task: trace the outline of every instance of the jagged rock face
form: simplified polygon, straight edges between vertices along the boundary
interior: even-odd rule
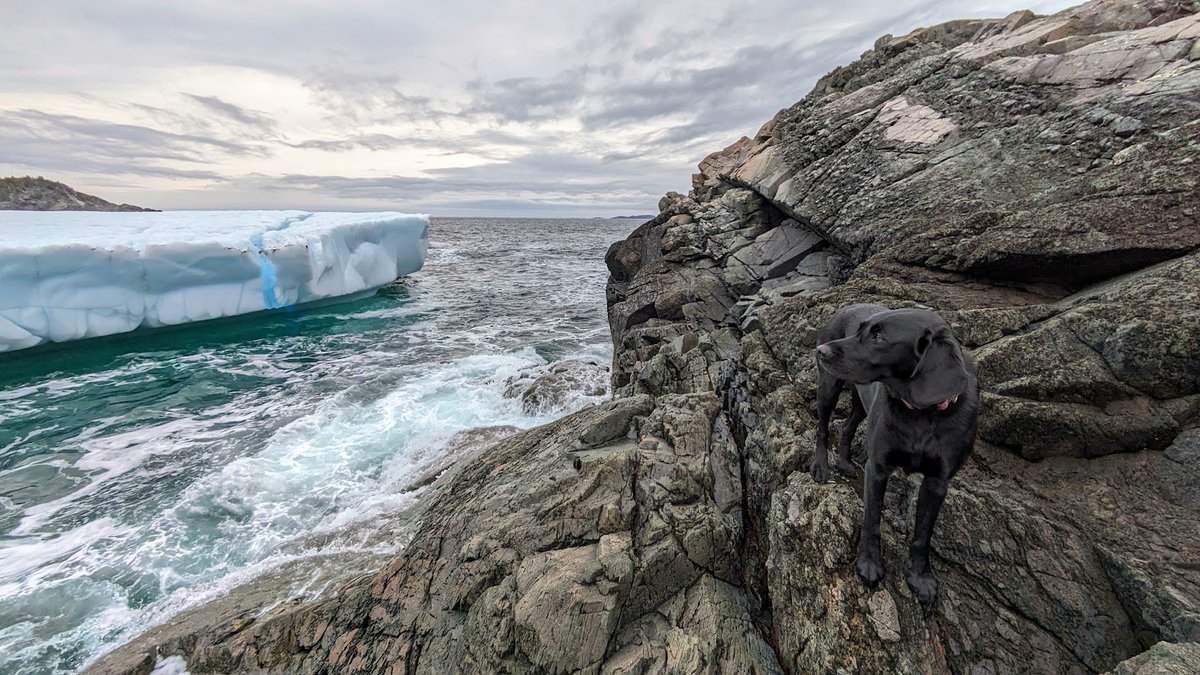
[[[710,162],[704,178],[748,186],[859,259],[882,253],[899,262],[1026,284],[1042,281],[1070,289],[1177,256],[1200,245],[1200,234],[1194,226],[1199,175],[1194,166],[1200,129],[1189,123],[1197,117],[1195,43],[1200,34],[1193,3],[1105,0],[1022,26],[1023,14],[1003,25],[985,22],[966,28],[979,36],[952,49],[922,34],[882,42],[876,52],[904,51],[881,64],[888,76],[867,84],[859,79],[828,95],[812,97],[779,115],[754,140],[744,139]]]
[[[748,190],[766,213],[820,236],[834,256],[824,271],[831,286],[781,296],[771,291],[787,284],[768,278],[750,298],[725,275],[734,315],[699,341],[736,326],[740,345],[724,350],[742,365],[729,416],[743,431],[749,529],[746,583],[783,667],[793,672],[858,671],[1101,672],[1158,641],[1197,641],[1200,588],[1187,572],[1199,561],[1200,502],[1183,486],[1196,483],[1200,470],[1184,457],[1182,432],[1200,422],[1200,254],[1200,124],[1199,5],[1176,2],[1097,2],[1041,20],[1022,12],[1002,21],[955,23],[880,42],[860,62],[825,79],[808,99],[781,113],[758,133],[704,160],[688,197],[667,197],[661,217],[609,252],[614,340],[638,356],[615,364],[614,384],[627,393],[660,391],[664,365],[680,362],[673,344],[647,337],[689,331],[695,323],[657,315],[632,323],[626,307],[656,296],[654,286],[686,289],[688,274],[706,279],[724,263],[714,254],[698,269],[673,263],[662,234]],[[894,571],[874,594],[854,578],[854,543],[862,506],[855,486],[817,486],[799,469],[812,448],[815,334],[835,309],[854,302],[931,307],[944,315],[978,358],[984,401],[977,455],[953,486],[935,541],[945,596],[932,616],[921,613]],[[915,485],[896,478],[889,490],[887,560],[900,568],[915,497]],[[723,353],[703,361],[710,371],[720,370]]]
[[[60,211],[65,210],[106,211],[129,211],[136,212],[153,210],[126,204],[114,204],[100,198],[77,191],[64,184],[39,177],[25,177],[0,178],[0,210]]]
[[[1200,252],[1200,4],[1178,0],[1099,0],[1047,18],[1022,12],[1000,20],[955,22],[880,41],[860,60],[825,77],[810,95],[747,138],[703,160],[690,193],[664,196],[659,215],[609,250],[609,315],[615,348],[612,401],[503,441],[475,459],[434,499],[411,545],[384,570],[317,604],[218,614],[206,632],[189,616],[130,645],[95,667],[97,672],[145,671],[152,652],[186,655],[191,672],[571,672],[598,673],[962,672],[977,673],[1195,672],[1200,670],[1200,494]],[[915,505],[916,477],[890,480],[882,530],[886,579],[876,590],[863,587],[853,572],[862,488],[855,481],[816,485],[803,470],[814,445],[815,332],[838,307],[856,301],[940,311],[978,360],[983,405],[976,453],[952,484],[934,539],[940,603],[924,612],[905,588],[902,559]]]
[[[859,261],[867,261],[837,298],[919,303],[947,311],[957,328],[976,337],[990,409],[981,435],[1000,444],[1022,447],[1031,456],[1063,453],[1089,456],[1166,445],[1179,430],[1179,418],[1195,416],[1197,385],[1198,298],[1194,281],[1200,237],[1200,174],[1194,164],[1200,157],[1200,66],[1196,62],[1200,26],[1193,3],[1108,1],[1023,25],[1019,14],[998,33],[945,49],[919,35],[884,42],[876,51],[914,50],[889,78],[811,98],[780,114],[755,141],[745,139],[709,162],[716,175],[702,174],[697,187],[723,183],[746,185]],[[1011,289],[1012,299],[940,294],[936,285],[949,283]],[[785,308],[772,314],[782,324],[793,323]],[[972,30],[995,33],[997,24],[985,24]],[[1134,277],[1100,284],[1127,272]]]

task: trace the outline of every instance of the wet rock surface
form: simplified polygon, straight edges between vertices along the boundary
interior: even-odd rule
[[[93,672],[144,672],[153,653],[185,655],[191,672],[584,672],[757,672],[1167,673],[1200,671],[1200,504],[1197,430],[1200,425],[1200,123],[1200,3],[1165,0],[1098,0],[1047,18],[1024,12],[991,21],[960,21],[880,40],[862,59],[830,74],[804,99],[749,137],[703,160],[689,193],[664,196],[659,215],[609,250],[609,317],[613,335],[612,401],[502,440],[466,465],[435,493],[409,546],[383,569],[315,603],[280,605],[265,613],[195,612],[128,645],[93,667]],[[975,454],[952,484],[934,539],[940,601],[924,611],[903,583],[903,559],[915,504],[917,477],[891,478],[882,529],[886,576],[875,590],[864,587],[854,573],[862,478],[818,485],[803,471],[813,447],[816,331],[838,307],[856,301],[940,311],[978,359],[983,406]]]
[[[610,392],[609,388],[610,372],[608,366],[588,360],[572,359],[529,368],[505,380],[505,398],[520,398],[524,412],[533,415],[543,415],[558,412],[571,412],[588,404],[591,399],[607,396]]]

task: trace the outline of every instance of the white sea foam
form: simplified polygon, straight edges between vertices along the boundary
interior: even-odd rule
[[[162,658],[157,659],[154,667],[149,675],[189,675],[188,667],[185,658],[178,656],[172,656],[164,659]]]
[[[198,425],[191,419],[181,419],[100,438],[88,439],[86,431],[81,446],[87,452],[73,464],[78,469],[92,473],[80,488],[58,499],[32,506],[26,509],[20,522],[10,535],[24,536],[35,532],[64,507],[91,495],[104,488],[110,481],[139,467],[151,456],[169,453],[178,448],[178,444],[166,442],[172,436],[186,434],[196,430]]]
[[[426,492],[423,479],[449,467],[460,458],[450,454],[447,442],[456,433],[478,427],[508,425],[525,428],[549,421],[554,415],[532,417],[522,413],[519,401],[504,398],[504,380],[523,370],[546,362],[530,348],[515,353],[474,355],[443,364],[432,364],[377,399],[361,402],[339,394],[275,431],[259,453],[223,464],[185,489],[178,503],[135,532],[104,518],[56,536],[28,536],[0,552],[0,599],[43,593],[53,605],[57,590],[88,581],[94,603],[108,607],[55,640],[111,641],[115,629],[126,639],[185,610],[222,596],[235,587],[286,566],[293,574],[290,597],[313,597],[340,578],[318,562],[329,557],[392,555],[407,541],[412,523],[404,518]],[[163,437],[200,432],[194,420],[186,419],[88,441],[76,468],[96,472],[84,486],[62,498],[28,509],[14,534],[36,531],[60,510],[91,495],[119,477],[138,471],[149,459],[178,446]],[[128,584],[149,583],[165,595],[146,608],[130,609]],[[222,541],[208,556],[196,557],[196,537]],[[127,569],[119,583],[95,581],[114,569]],[[11,627],[0,632],[0,645],[16,643]]]
[[[503,398],[502,377],[542,361],[531,349],[517,354],[471,356],[427,371],[423,376],[411,378],[381,398],[365,403],[349,403],[337,396],[276,431],[260,453],[233,461],[189,487],[175,511],[180,518],[226,513],[245,522],[225,522],[226,535],[234,531],[256,532],[247,544],[253,552],[267,552],[298,532],[312,533],[344,527],[348,522],[376,514],[385,502],[402,509],[410,505],[412,496],[394,493],[394,487],[423,474],[440,461],[444,441],[456,432],[476,427],[504,424],[526,427],[547,420],[523,415],[517,402]]]
[[[119,526],[110,518],[101,518],[55,536],[21,537],[0,541],[0,599],[19,593],[21,588],[33,588],[50,578],[74,575],[73,565],[89,558],[89,547],[104,541],[119,539],[131,533],[133,528]]]

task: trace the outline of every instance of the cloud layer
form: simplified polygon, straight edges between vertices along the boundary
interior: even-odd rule
[[[890,0],[845,0],[835,3],[780,0],[577,3],[478,2],[398,3],[379,0],[232,3],[62,0],[0,5],[0,174],[42,174],[113,200],[164,208],[416,209],[441,215],[609,215],[651,212],[663,191],[685,189],[696,161],[747,133],[805,95],[819,76],[863,52],[879,36],[962,16],[1001,16],[1026,6],[1043,13],[1074,4],[1067,0]]]

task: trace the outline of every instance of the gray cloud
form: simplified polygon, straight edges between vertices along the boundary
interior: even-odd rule
[[[195,102],[205,109],[222,116],[239,124],[261,132],[265,134],[274,134],[277,125],[275,121],[264,113],[247,109],[228,102],[214,96],[202,96],[184,92],[183,95]]]
[[[324,69],[319,73],[306,79],[304,85],[310,91],[315,102],[326,111],[331,119],[344,123],[408,121],[438,122],[457,114],[429,97],[409,92],[411,85],[393,74],[372,74]]]
[[[505,121],[519,123],[559,118],[569,115],[586,91],[585,84],[587,77],[586,69],[568,69],[548,78],[523,77],[506,79],[491,83],[476,81],[468,84],[468,90],[475,94],[474,102],[459,112],[468,116],[481,115],[494,115]]]
[[[34,110],[17,110],[0,116],[0,142],[4,162],[43,171],[90,171],[98,173],[127,173],[151,176],[201,179],[205,180],[220,177],[215,171],[196,168],[197,165],[210,165],[213,154],[251,155],[266,152],[261,146],[225,141],[196,135],[165,132],[142,126],[114,123],[70,115],[57,115]]]
[[[454,186],[454,193],[478,198],[491,194],[538,193],[558,197],[621,193],[638,193],[657,199],[658,194],[647,191],[642,177],[629,171],[634,160],[623,165],[624,171],[613,171],[609,175],[578,177],[592,166],[592,161],[569,154],[546,152],[524,157],[518,162],[502,163],[470,167],[432,170],[429,177],[398,177],[358,178],[324,175],[293,174],[280,177],[256,176],[254,182],[255,186],[267,190],[319,190],[348,199],[370,199],[422,201],[446,194],[448,185]],[[663,168],[650,166],[644,169],[651,171]]]
[[[663,191],[685,188],[696,161],[757,128],[779,110],[802,98],[822,74],[853,59],[879,36],[962,16],[1003,15],[1027,3],[1044,12],[1072,4],[1071,0],[844,0],[836,5],[822,2],[669,0],[649,5],[628,0],[588,4],[448,1],[418,6],[381,0],[345,0],[339,3],[220,3],[63,0],[52,3],[0,4],[0,24],[8,27],[0,44],[0,172],[74,175],[81,190],[117,174],[135,177],[108,198],[171,207],[431,208],[446,213],[499,211],[589,215],[651,210]],[[179,188],[137,188],[136,177],[177,180]],[[295,87],[277,97],[252,89],[290,84]],[[179,92],[172,101],[162,96],[167,81]],[[414,157],[453,159],[410,165]],[[477,166],[441,168],[450,161]],[[64,91],[87,108],[68,104]]]
[[[288,146],[300,149],[311,149],[334,152],[361,149],[377,152],[402,148],[427,150],[436,154],[456,154],[473,150],[478,147],[474,137],[458,138],[444,137],[440,138],[424,135],[411,134],[402,136],[382,133],[355,134],[354,136],[337,139],[309,139],[297,142],[287,142]]]
[[[322,174],[254,175],[234,181],[230,187],[273,205],[290,205],[294,208],[320,208],[322,203],[313,200],[316,194],[323,199],[332,199],[345,208],[376,208],[459,215],[497,215],[586,216],[649,212],[663,192],[662,187],[678,180],[676,167],[639,158],[610,162],[605,172],[595,172],[592,159],[550,150],[532,153],[516,161],[431,171],[429,176],[364,178]]]

